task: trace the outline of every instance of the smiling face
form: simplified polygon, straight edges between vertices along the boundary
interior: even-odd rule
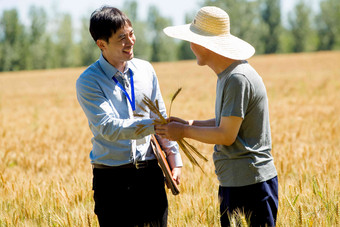
[[[127,22],[125,26],[119,29],[114,33],[112,34],[107,43],[105,40],[99,39],[97,41],[97,45],[102,51],[103,56],[107,61],[121,72],[125,69],[126,61],[130,60],[134,57],[133,50],[134,45],[136,40],[133,29]]]

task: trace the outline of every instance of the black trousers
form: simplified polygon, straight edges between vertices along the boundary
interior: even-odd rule
[[[278,207],[279,200],[278,199],[278,179],[279,178],[275,177],[267,181],[251,185],[240,187],[225,187],[219,186],[220,209],[221,217],[220,219],[222,227],[230,226],[229,218],[228,215],[232,215],[233,212],[239,210],[247,215],[250,215],[250,225],[254,227],[276,226],[276,222]]]
[[[97,215],[99,223],[101,227],[116,227],[148,226],[163,227],[167,226],[168,207],[168,203],[164,185],[164,177],[160,168],[156,165],[141,169],[129,168],[115,168],[105,169],[93,168],[93,184],[95,207],[95,214]]]

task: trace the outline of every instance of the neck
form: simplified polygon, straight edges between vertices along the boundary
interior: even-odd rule
[[[217,54],[214,54],[210,59],[207,65],[217,74],[221,73],[222,72],[227,68],[233,63],[238,60],[236,60],[228,58],[225,57]]]
[[[113,66],[116,68],[121,72],[123,73],[126,65],[126,63],[125,61],[123,65],[122,63],[119,67]]]
[[[109,62],[111,65],[121,72],[125,72],[124,71],[126,65],[126,62]]]
[[[110,64],[114,67],[121,72],[123,72],[125,68],[127,62],[125,61],[113,61],[109,59],[103,54],[104,59]]]

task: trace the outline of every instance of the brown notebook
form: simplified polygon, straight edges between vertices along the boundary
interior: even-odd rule
[[[151,135],[151,145],[152,143],[154,153],[158,161],[158,163],[162,170],[166,180],[166,184],[168,188],[170,188],[173,194],[174,195],[178,195],[180,192],[177,183],[173,180],[172,175],[171,169],[169,165],[165,156],[165,154],[158,142],[155,136],[156,135]]]

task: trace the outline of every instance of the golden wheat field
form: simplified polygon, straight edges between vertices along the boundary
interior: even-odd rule
[[[93,210],[91,165],[89,161],[90,141],[91,135],[85,116],[77,102],[75,94],[75,81],[84,68],[0,73],[0,226],[26,226],[98,226]],[[249,61],[263,78],[267,88],[269,99],[273,146],[273,154],[279,175],[279,199],[278,226],[340,226],[339,200],[340,188],[340,52],[321,52],[314,53],[255,56]],[[190,141],[194,145],[210,160],[205,163],[199,162],[203,167],[205,174],[198,168],[193,168],[187,158],[183,155],[182,182],[180,186],[181,193],[177,197],[168,192],[169,206],[169,227],[219,226],[219,217],[217,191],[218,185],[212,161],[212,146]],[[208,67],[198,67],[195,61],[153,64],[157,73],[165,102],[168,106],[173,93],[180,87],[184,88],[172,105],[172,115],[188,119],[208,119],[214,117],[215,86],[217,77]]]

